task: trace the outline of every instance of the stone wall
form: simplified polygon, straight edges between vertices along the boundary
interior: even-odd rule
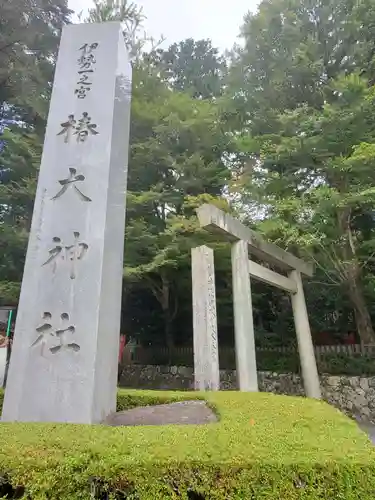
[[[362,421],[375,423],[375,377],[339,376],[321,375],[321,384],[324,399],[350,416]],[[193,368],[183,367],[175,367],[130,365],[123,368],[120,380],[120,387],[149,389],[172,390],[191,390],[194,386]],[[304,395],[301,377],[294,374],[280,374],[268,372],[258,372],[260,391],[299,396]],[[229,370],[220,370],[221,390],[236,390],[236,372]]]

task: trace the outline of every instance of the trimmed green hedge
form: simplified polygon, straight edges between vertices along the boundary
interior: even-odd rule
[[[358,429],[355,423],[324,402],[307,399],[261,393],[220,392],[203,394],[120,390],[118,398],[118,408],[123,409],[143,405],[190,399],[205,398],[220,416],[220,422],[206,425],[152,426],[114,428],[97,425],[39,424],[4,423],[0,425],[0,497],[8,492],[7,498],[26,498],[34,500],[122,499],[133,500],[222,500],[227,499],[240,500],[289,500],[318,499],[373,500],[375,496],[375,452],[367,436]]]

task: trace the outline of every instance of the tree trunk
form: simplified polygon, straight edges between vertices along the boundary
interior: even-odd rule
[[[160,277],[162,278],[161,303],[163,313],[164,323],[164,329],[165,339],[166,345],[170,354],[171,354],[174,348],[174,341],[172,329],[172,323],[173,319],[172,314],[170,308],[170,290],[169,281],[164,274]]]
[[[175,346],[172,327],[172,324],[177,312],[177,299],[175,296],[171,302],[171,285],[167,275],[162,272],[160,275],[160,281],[156,284],[155,280],[150,280],[151,290],[161,306],[164,320],[164,332],[165,344],[168,349],[170,359]]]
[[[343,273],[343,282],[346,282],[348,287],[348,293],[355,315],[356,328],[362,344],[371,344],[375,343],[375,336],[369,311],[365,299],[361,279],[361,267],[356,254],[356,249],[355,245],[356,241],[351,229],[351,212],[350,208],[346,208],[338,212],[338,220],[339,226],[345,238],[345,242],[342,249],[343,257],[342,267]]]
[[[348,291],[349,297],[354,309],[356,326],[361,342],[365,344],[373,344],[375,341],[375,337],[371,319],[365,299],[360,281],[360,270],[358,264],[353,264],[350,274],[351,276],[348,280]]]

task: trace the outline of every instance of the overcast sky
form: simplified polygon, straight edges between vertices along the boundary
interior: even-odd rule
[[[228,2],[221,2],[217,0],[136,0],[137,5],[142,6],[147,19],[145,25],[147,33],[157,39],[163,34],[166,38],[166,45],[191,37],[197,39],[210,38],[215,46],[222,51],[232,48],[233,44],[238,41],[239,28],[242,23],[243,17],[249,10],[254,11],[259,0],[232,0]],[[92,0],[68,0],[69,7],[77,13],[91,6]]]

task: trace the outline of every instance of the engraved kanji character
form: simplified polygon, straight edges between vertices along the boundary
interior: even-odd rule
[[[81,74],[79,81],[76,83],[79,84],[88,85],[88,86],[93,84],[89,80],[89,78],[87,74],[83,74],[82,76]]]
[[[61,197],[71,186],[81,199],[86,202],[92,202],[91,198],[82,193],[82,192],[74,183],[85,181],[85,176],[81,174],[76,175],[78,174],[75,168],[70,167],[69,170],[70,173],[68,178],[64,179],[58,181],[62,187],[55,196],[52,197],[52,201]]]
[[[75,280],[76,276],[76,263],[83,259],[88,249],[88,245],[84,242],[79,242],[80,232],[74,232],[74,243],[71,245],[64,245],[59,237],[55,237],[51,240],[55,246],[49,250],[49,258],[41,265],[43,266],[47,265],[51,263],[53,273],[56,273],[57,265],[59,260],[68,262],[70,265],[70,278]]]
[[[96,123],[91,123],[91,118],[86,111],[82,113],[82,118],[77,121],[72,113],[68,118],[68,121],[61,123],[62,130],[56,135],[65,135],[64,143],[68,143],[70,139],[72,130],[74,130],[73,135],[77,135],[77,142],[85,142],[89,134],[94,135],[100,134],[96,129],[97,127]]]
[[[71,342],[66,338],[68,333],[73,335],[75,332],[75,327],[72,325],[65,326],[69,320],[69,313],[62,313],[60,317],[61,319],[62,327],[57,329],[52,326],[52,314],[49,312],[44,312],[43,317],[44,323],[36,328],[38,335],[37,339],[31,344],[31,347],[41,345],[41,355],[43,355],[45,346],[49,337],[57,337],[60,344],[53,346],[49,349],[53,355],[63,349],[71,350],[77,353],[80,349],[80,346],[76,342]]]
[[[87,92],[91,90],[90,87],[86,87],[82,85],[79,88],[75,89],[75,93],[79,99],[83,99],[86,97],[87,93]]]
[[[81,69],[82,70],[86,70],[91,69],[92,64],[96,64],[96,60],[93,54],[88,54],[90,55],[82,55],[78,60],[79,65]]]

